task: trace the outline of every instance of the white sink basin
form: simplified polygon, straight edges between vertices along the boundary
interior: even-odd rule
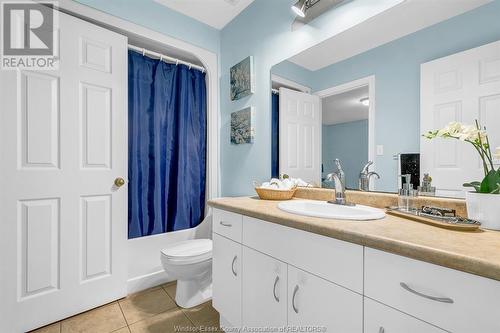
[[[285,201],[278,204],[278,208],[284,211],[295,214],[300,215],[333,219],[354,220],[371,220],[380,219],[385,217],[385,212],[380,209],[361,205],[351,206],[347,206],[331,204],[324,201],[306,200],[292,200],[288,201]]]

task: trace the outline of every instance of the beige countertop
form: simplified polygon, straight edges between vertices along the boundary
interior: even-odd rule
[[[256,197],[232,197],[215,199],[208,202],[210,206],[302,230],[385,251],[486,277],[500,281],[500,232],[483,230],[472,232],[454,231],[431,226],[397,217],[388,215],[384,219],[371,221],[353,221],[337,220],[302,216],[288,213],[281,210],[277,207],[278,201],[261,200]]]

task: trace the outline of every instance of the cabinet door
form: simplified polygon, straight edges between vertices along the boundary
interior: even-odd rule
[[[305,326],[324,327],[328,333],[362,333],[362,314],[362,296],[354,292],[294,267],[288,265],[288,322],[289,326],[298,327]]]
[[[241,244],[232,241],[224,237],[213,233],[213,306],[230,324],[237,326],[241,326],[241,266],[242,268]]]
[[[444,333],[445,331],[422,321],[379,303],[368,298],[365,298],[364,305],[364,321],[365,333],[399,333],[403,332],[408,333]]]
[[[243,326],[252,327],[262,327],[269,326],[274,327],[285,326],[287,322],[287,265],[280,261],[244,246],[243,247],[243,257],[244,263],[242,275],[242,320]]]

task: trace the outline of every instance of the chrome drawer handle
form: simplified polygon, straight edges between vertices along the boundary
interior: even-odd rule
[[[298,308],[296,307],[295,302],[296,295],[299,289],[299,287],[300,286],[296,285],[293,292],[292,301],[292,307],[294,311],[294,312],[298,314],[299,312]]]
[[[408,286],[406,283],[402,282],[401,281],[400,285],[402,288],[414,294],[424,298],[439,302],[452,304],[453,303],[454,303],[453,299],[449,298],[445,298],[437,297],[426,295],[417,291],[416,291]]]
[[[220,225],[227,227],[232,227],[232,224],[223,222],[224,221],[220,221]]]
[[[279,276],[276,276],[274,283],[273,290],[273,295],[275,300],[279,303],[280,300],[276,293],[276,287],[279,281]]]
[[[237,255],[236,257],[235,255],[232,261],[231,269],[234,276],[236,277],[237,275],[237,273],[234,268],[234,265],[237,259]]]

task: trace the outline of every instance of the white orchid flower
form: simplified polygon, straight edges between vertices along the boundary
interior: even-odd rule
[[[462,132],[466,126],[458,122],[453,122],[449,123],[447,127],[448,127],[450,135],[451,134],[456,134]]]
[[[500,159],[500,147],[497,147],[494,154],[493,153],[494,157],[494,158],[499,159]]]
[[[479,130],[474,126],[463,126],[461,130],[455,137],[456,137],[462,141],[468,140],[471,141],[475,141],[479,136]]]
[[[467,125],[457,122],[451,122],[442,129],[429,131],[422,136],[428,139],[433,139],[437,137],[444,138],[451,138],[460,140],[472,144],[476,149],[481,157],[484,169],[485,178],[484,179],[488,184],[488,193],[492,193],[492,189],[498,193],[500,192],[498,179],[491,180],[488,176],[493,171],[500,172],[500,169],[497,170],[491,157],[500,160],[500,147],[496,148],[493,154],[488,140],[488,136],[485,128],[481,128],[478,121],[476,120],[475,125]],[[480,192],[480,190],[476,188],[476,191]]]
[[[458,138],[458,135],[462,132],[465,127],[464,125],[458,122],[450,122],[448,125],[441,129],[437,132],[436,136],[441,137],[449,136]]]

